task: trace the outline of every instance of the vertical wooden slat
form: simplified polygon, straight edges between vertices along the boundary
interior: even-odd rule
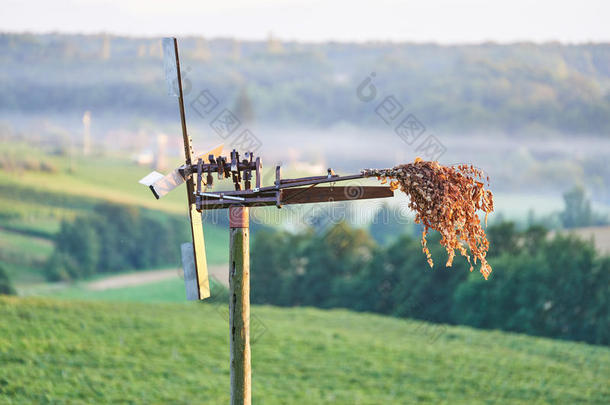
[[[189,207],[191,222],[191,231],[193,239],[193,252],[199,292],[199,299],[202,300],[210,297],[210,289],[205,247],[202,219],[201,213],[196,210],[196,205],[191,203]],[[192,184],[192,182],[188,181],[187,186]],[[187,190],[191,188],[188,186]]]
[[[193,252],[199,290],[199,299],[202,300],[210,296],[210,292],[205,249],[204,236],[203,232],[201,215],[197,210],[195,195],[195,181],[192,174],[186,180],[186,186],[187,198],[189,206],[189,214],[191,225],[191,231],[193,242]],[[175,61],[176,77],[177,83],[179,107],[186,165],[190,166],[193,159],[192,141],[187,131],[180,66],[177,42],[176,38],[172,38]]]

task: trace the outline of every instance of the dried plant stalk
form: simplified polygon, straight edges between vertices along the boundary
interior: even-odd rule
[[[492,270],[486,259],[489,244],[478,215],[479,210],[485,213],[485,223],[487,223],[487,215],[493,211],[493,193],[485,188],[484,174],[480,169],[465,164],[449,167],[440,165],[437,161],[423,161],[418,157],[414,163],[400,165],[390,169],[366,169],[361,172],[367,177],[376,177],[384,183],[390,180],[390,187],[394,190],[399,188],[410,197],[409,207],[416,212],[415,222],[424,225],[422,237],[422,250],[426,255],[428,263],[432,268],[433,262],[427,244],[426,237],[430,229],[437,230],[441,235],[441,242],[448,254],[447,266],[451,266],[457,249],[469,261],[471,272],[473,268],[470,256],[465,246],[469,248],[475,264],[480,261],[480,271],[486,280]],[[489,178],[486,178],[488,187]]]

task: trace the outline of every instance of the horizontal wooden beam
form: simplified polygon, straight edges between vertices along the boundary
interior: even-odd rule
[[[353,201],[365,199],[369,199],[393,197],[394,193],[389,187],[385,186],[355,186],[314,187],[301,187],[239,195],[245,200],[239,201],[230,199],[206,198],[201,199],[201,209],[221,209],[238,205],[250,207],[277,205],[277,200],[276,195],[280,192],[280,205],[286,205],[328,202]]]
[[[281,200],[282,204],[298,204],[328,202],[333,202],[392,197],[395,194],[386,186],[336,186],[334,187],[307,187],[286,189],[282,191],[282,196]]]

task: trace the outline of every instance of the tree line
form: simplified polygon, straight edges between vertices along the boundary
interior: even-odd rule
[[[251,251],[251,294],[254,303],[284,306],[313,306],[323,308],[342,308],[419,319],[430,322],[465,325],[481,328],[503,330],[556,338],[577,340],[598,344],[610,344],[610,257],[599,257],[590,242],[558,234],[549,239],[545,228],[535,225],[521,231],[511,222],[502,222],[487,228],[491,246],[489,256],[493,271],[488,282],[476,271],[470,273],[466,258],[456,258],[452,268],[445,268],[446,253],[438,243],[438,235],[429,237],[429,243],[436,267],[429,269],[418,237],[403,235],[386,246],[377,244],[366,230],[353,228],[342,221],[321,232],[310,229],[296,234],[282,231],[262,230],[255,236]]]
[[[477,271],[470,273],[467,261],[461,257],[456,258],[451,268],[445,268],[446,252],[439,244],[437,234],[430,235],[428,244],[436,266],[430,269],[422,252],[419,237],[420,231],[415,225],[378,225],[375,220],[369,229],[355,228],[344,221],[326,226],[311,226],[297,233],[257,226],[253,235],[251,254],[252,303],[285,306],[313,306],[323,308],[343,308],[425,320],[429,322],[465,325],[601,344],[610,344],[610,257],[598,255],[591,242],[557,232],[552,238],[541,225],[531,225],[522,231],[511,221],[497,222],[486,229],[491,244],[488,257],[494,271],[486,282]],[[96,207],[93,212],[63,223],[55,239],[55,250],[47,264],[46,273],[49,280],[75,280],[96,274],[180,264],[178,244],[191,239],[186,219],[137,208],[104,203]],[[0,275],[0,283],[5,293],[13,292],[7,278]]]
[[[176,216],[164,215],[139,208],[107,203],[103,203],[95,207],[92,213],[76,217],[74,220],[63,220],[59,231],[55,236],[55,249],[46,266],[46,276],[51,281],[74,280],[100,273],[116,272],[133,269],[143,269],[169,265],[178,265],[180,261],[179,244],[191,239],[186,220]]]
[[[575,45],[518,43],[441,46],[433,44],[393,43],[358,44],[352,43],[329,43],[315,44],[283,42],[281,52],[270,52],[265,41],[242,42],[224,39],[183,38],[179,41],[185,70],[185,95],[190,104],[203,89],[208,89],[221,104],[233,105],[243,92],[252,100],[253,118],[260,122],[325,126],[346,122],[361,126],[386,126],[372,110],[383,97],[391,95],[426,126],[449,132],[502,130],[511,133],[529,131],[537,133],[560,132],[571,134],[606,134],[610,129],[610,44]],[[6,112],[33,113],[82,113],[86,108],[97,113],[123,113],[172,118],[174,113],[165,98],[159,38],[140,38],[51,34],[43,35],[0,34],[0,54],[4,75],[0,77],[0,105]],[[356,89],[371,72],[377,73],[373,83],[379,94],[379,100],[368,105],[356,98]],[[142,47],[157,50],[146,57],[139,51]],[[208,50],[209,57],[201,59],[202,43]],[[101,58],[105,44],[112,50]]]

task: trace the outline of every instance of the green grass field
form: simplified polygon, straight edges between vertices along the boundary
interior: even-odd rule
[[[252,313],[253,402],[267,404],[367,404],[396,403],[471,404],[557,404],[609,403],[610,348],[457,327],[449,327],[339,310],[289,309],[254,307]],[[12,404],[31,403],[196,403],[223,404],[229,401],[229,371],[227,311],[225,304],[198,304],[122,303],[7,297],[0,300],[0,402]]]

